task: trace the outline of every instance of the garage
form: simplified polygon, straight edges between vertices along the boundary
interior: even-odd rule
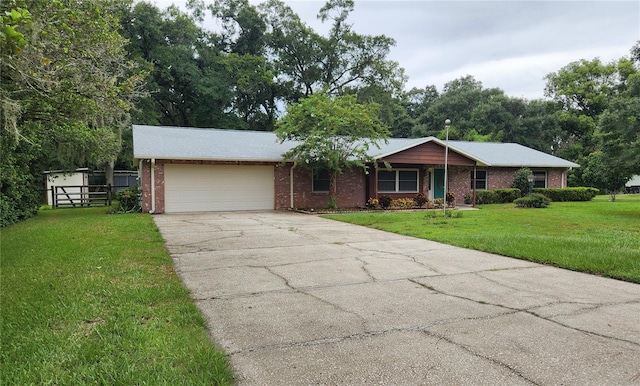
[[[262,165],[205,165],[183,164],[165,164],[164,176],[165,184],[165,209],[166,213],[216,211],[259,210],[274,210],[274,167]]]

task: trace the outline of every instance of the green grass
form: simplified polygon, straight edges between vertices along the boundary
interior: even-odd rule
[[[165,250],[162,239],[150,216],[143,214],[107,215],[105,209],[82,209],[42,210],[38,216],[0,231],[1,243],[1,319],[0,383],[8,385],[49,384],[207,384],[232,384],[232,374],[226,358],[209,340],[204,319],[195,306],[173,269],[171,258]]]
[[[436,217],[424,211],[408,212],[366,212],[331,215],[325,217],[434,241],[533,261],[633,282],[640,283],[640,195],[617,195],[617,202],[608,202],[609,196],[599,196],[590,202],[557,202],[545,209],[518,209],[512,204],[482,206],[476,211],[464,211],[461,218],[445,218],[440,215]]]

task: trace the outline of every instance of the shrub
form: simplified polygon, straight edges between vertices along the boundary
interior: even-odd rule
[[[510,203],[521,196],[521,191],[517,188],[503,188],[505,189],[485,190],[476,191],[476,204],[491,204],[506,203]]]
[[[522,191],[518,188],[506,188],[502,189],[494,189],[497,196],[498,203],[510,203],[522,196]]]
[[[444,201],[443,198],[438,198],[433,201],[434,208],[440,208],[444,205]]]
[[[590,201],[599,193],[599,189],[588,187],[574,187],[572,188],[535,188],[534,192],[544,195],[553,201],[557,202],[570,201]]]
[[[141,193],[138,185],[133,185],[128,188],[119,191],[115,193],[115,198],[118,202],[118,207],[116,210],[117,213],[123,213],[140,212],[141,208],[140,203]]]
[[[382,195],[378,200],[380,205],[382,208],[382,209],[386,209],[390,207],[392,203],[392,199],[390,196],[386,195]]]
[[[446,199],[447,205],[452,206],[456,205],[455,204],[455,194],[452,192],[450,191],[446,193]]]
[[[418,193],[413,199],[415,203],[416,206],[421,207],[428,202],[428,199],[424,193]]]
[[[514,201],[516,207],[523,208],[544,208],[548,207],[551,201],[548,197],[542,194],[538,193],[533,193],[531,195],[519,198]]]
[[[476,204],[482,205],[483,204],[492,204],[497,202],[497,196],[494,190],[480,190],[480,191],[476,191]]]
[[[530,185],[528,181],[528,176],[534,173],[528,168],[522,168],[517,170],[514,175],[514,179],[511,186],[518,189],[523,193],[526,192],[527,194],[529,193]]]
[[[473,198],[471,194],[470,193],[466,193],[464,196],[464,203],[468,205],[468,204],[472,204],[473,200]]]
[[[415,201],[411,198],[397,198],[399,199],[392,200],[391,206],[394,207],[401,208],[405,209],[414,207],[415,203]]]
[[[379,206],[379,200],[375,198],[369,198],[369,199],[366,204],[366,207],[369,209],[377,209]]]

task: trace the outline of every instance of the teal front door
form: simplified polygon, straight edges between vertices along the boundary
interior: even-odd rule
[[[434,189],[434,199],[440,198],[444,198],[444,169],[434,169],[433,179],[434,179],[433,183]]]

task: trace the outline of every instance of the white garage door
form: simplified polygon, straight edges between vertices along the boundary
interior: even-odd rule
[[[201,165],[165,164],[165,209],[166,213],[185,212],[246,210],[257,210],[274,209],[274,166],[236,165]]]

